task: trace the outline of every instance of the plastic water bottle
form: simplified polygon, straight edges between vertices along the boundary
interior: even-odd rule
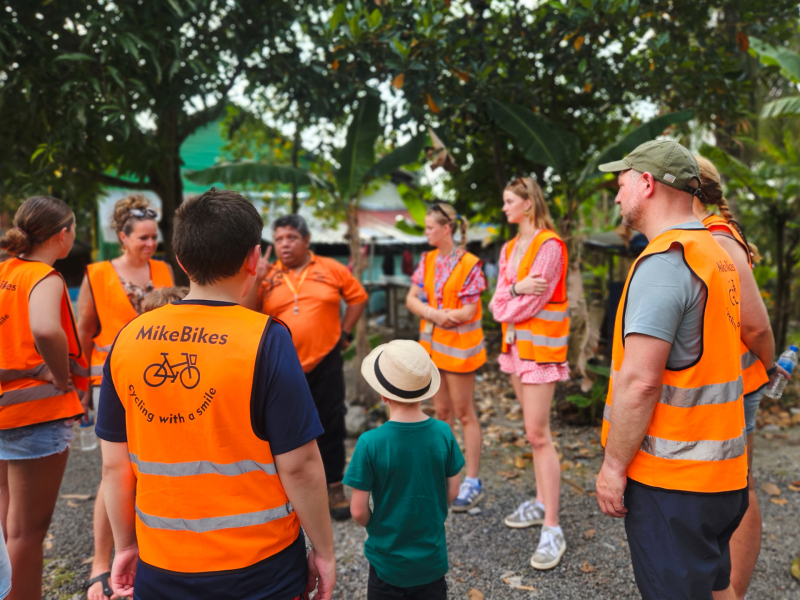
[[[90,410],[88,419],[85,417],[81,418],[79,427],[80,433],[80,442],[82,451],[92,451],[98,447],[97,436],[96,438],[94,415]]]
[[[788,382],[786,378],[778,372],[775,372],[770,379],[764,395],[775,400],[780,398]],[[798,346],[790,345],[789,349],[782,353],[777,364],[791,375],[794,366],[798,363]]]

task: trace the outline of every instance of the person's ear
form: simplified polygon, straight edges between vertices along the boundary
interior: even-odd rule
[[[243,266],[249,275],[254,276],[256,275],[256,268],[261,255],[260,254],[260,243],[253,248],[253,249],[247,256]]]
[[[656,181],[652,174],[648,172],[644,172],[642,175],[641,180],[645,185],[643,192],[643,196],[647,198],[651,198],[655,191],[655,187]]]
[[[310,249],[310,236],[307,236],[303,238],[304,242],[304,245],[306,249]]]

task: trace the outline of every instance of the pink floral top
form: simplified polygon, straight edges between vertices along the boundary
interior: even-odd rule
[[[460,248],[456,248],[447,256],[438,255],[434,264],[434,286],[437,309],[443,309],[443,287],[455,267],[466,252]],[[468,275],[464,285],[458,295],[462,304],[473,304],[479,302],[481,293],[487,286],[479,261]],[[416,269],[411,279],[412,283],[423,289],[423,293],[418,298],[423,302],[428,302],[424,289],[425,281],[425,265],[427,253],[423,253]]]
[[[498,284],[494,295],[489,305],[496,321],[506,323],[520,323],[532,318],[549,302],[559,282],[564,265],[561,249],[555,240],[548,240],[542,244],[528,274],[536,273],[547,281],[547,292],[541,296],[523,295],[512,298],[510,294],[510,288],[517,280],[517,273],[506,258],[508,243],[503,246],[500,255]],[[501,353],[497,359],[503,372],[518,374],[523,384],[541,384],[569,380],[569,363],[539,365],[536,361],[520,359],[516,343],[509,348],[509,353]]]

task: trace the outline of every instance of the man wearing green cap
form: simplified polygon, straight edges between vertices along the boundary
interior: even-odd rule
[[[740,355],[739,278],[734,263],[692,212],[693,196],[701,196],[698,163],[687,149],[674,141],[658,140],[642,144],[622,160],[600,166],[601,171],[618,173],[619,190],[617,198],[624,224],[643,233],[650,243],[631,268],[617,314],[613,343],[612,376],[604,414],[602,442],[607,452],[596,485],[598,504],[606,515],[624,518],[637,585],[644,599],[700,598],[719,600],[736,598],[730,583],[729,541],[748,506],[746,456]]]

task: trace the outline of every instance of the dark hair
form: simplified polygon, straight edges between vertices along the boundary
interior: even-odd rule
[[[130,235],[137,222],[148,220],[156,220],[156,213],[152,210],[150,200],[140,194],[132,194],[125,198],[118,200],[114,206],[114,211],[111,218],[111,225],[117,234],[122,233],[126,235]],[[130,211],[135,211],[142,216],[135,215]]]
[[[249,252],[262,241],[263,218],[251,203],[234,191],[212,189],[183,203],[176,211],[174,217],[173,247],[176,255],[191,280],[201,285],[211,284],[219,280],[235,276],[240,270]]]
[[[310,232],[307,224],[304,218],[296,214],[291,214],[280,217],[273,222],[272,227],[273,233],[277,228],[284,227],[291,227],[298,231],[303,238],[310,237]]]
[[[10,229],[0,240],[0,249],[4,250],[13,255],[18,255],[27,253],[35,246],[44,242],[65,228],[70,228],[74,221],[74,214],[68,205],[60,199],[48,196],[36,196],[26,200],[17,211],[14,218],[14,228]]]

